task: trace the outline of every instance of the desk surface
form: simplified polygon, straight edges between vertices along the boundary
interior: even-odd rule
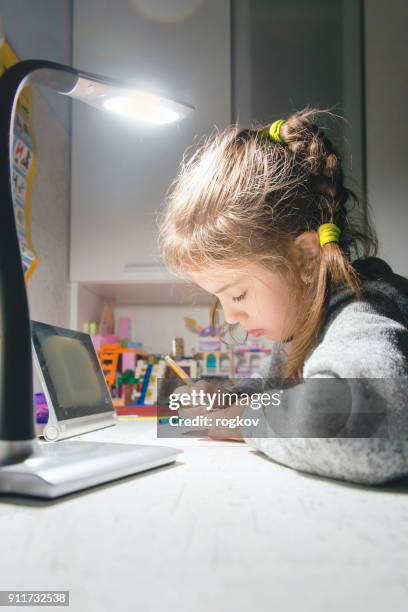
[[[407,609],[408,587],[408,487],[405,483],[384,488],[373,488],[350,485],[297,472],[270,460],[242,443],[191,439],[156,439],[154,422],[133,421],[74,438],[84,440],[164,444],[184,448],[184,453],[175,464],[94,488],[50,502],[0,497],[0,563],[1,589],[70,590],[70,611],[132,611],[195,612],[263,610],[285,612],[382,611],[387,608],[397,612]]]

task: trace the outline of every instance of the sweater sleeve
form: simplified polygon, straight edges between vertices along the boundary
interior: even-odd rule
[[[406,398],[408,378],[395,378],[395,363],[402,359],[392,324],[385,322],[387,333],[381,328],[379,320],[368,313],[353,311],[357,327],[342,325],[340,343],[333,334],[328,336],[321,346],[310,359],[306,370],[308,377],[301,383],[285,389],[268,387],[261,409],[247,406],[242,419],[251,424],[241,426],[241,432],[248,445],[281,464],[311,474],[365,484],[378,484],[408,475],[408,439],[406,429],[399,435],[392,431],[393,413],[397,412],[396,397]],[[365,332],[359,341],[355,339],[355,330],[361,330],[363,326]],[[278,393],[280,400],[278,404],[272,400]],[[383,357],[378,361],[379,353]]]
[[[244,411],[243,422],[251,424],[241,426],[241,432],[248,445],[281,464],[307,473],[364,484],[378,484],[408,475],[408,439],[389,439],[384,432],[387,421],[382,406],[368,401],[361,387],[345,389],[350,381],[333,378],[329,379],[326,374],[326,379],[310,379],[304,383],[281,392],[281,403],[277,406],[263,406],[259,411],[249,407]],[[276,390],[268,390],[267,394],[271,399]]]

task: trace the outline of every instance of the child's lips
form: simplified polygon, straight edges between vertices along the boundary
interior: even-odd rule
[[[263,329],[250,329],[252,330],[248,330],[248,334],[252,335],[253,336],[259,337],[259,336],[263,335],[264,331]]]

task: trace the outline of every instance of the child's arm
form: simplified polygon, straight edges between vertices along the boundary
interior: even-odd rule
[[[382,484],[397,479],[406,477],[408,473],[407,457],[408,453],[408,441],[400,439],[392,440],[384,438],[361,438],[327,437],[325,438],[277,438],[273,439],[263,438],[251,439],[245,438],[246,442],[255,449],[260,451],[275,461],[284,465],[300,471],[320,476],[367,485]]]
[[[388,417],[384,405],[384,397],[376,393],[373,386],[368,394],[364,379],[307,379],[305,384],[284,391],[283,400],[280,406],[260,410],[248,409],[241,415],[245,419],[260,419],[258,425],[241,426],[241,434],[249,446],[264,453],[273,460],[295,469],[317,475],[365,484],[377,484],[408,475],[408,445],[407,432],[401,432],[401,440],[388,435]],[[349,393],[344,392],[345,385],[350,385]],[[389,380],[383,379],[384,384],[389,385]],[[407,380],[401,384],[407,387]],[[321,390],[320,397],[316,390]],[[398,384],[397,378],[393,386]]]
[[[282,402],[278,407],[264,408],[259,411],[247,409],[242,416],[252,418],[256,415],[260,418],[258,426],[243,427],[242,434],[247,444],[264,453],[273,460],[298,470],[322,476],[366,484],[378,484],[408,475],[408,417],[406,409],[406,399],[408,395],[408,377],[397,374],[403,365],[401,354],[396,352],[392,335],[382,336],[382,343],[373,341],[376,331],[367,328],[367,347],[365,336],[357,340],[343,336],[344,345],[330,344],[324,356],[316,354],[309,362],[305,383],[282,391]],[[390,346],[383,346],[385,337]],[[399,330],[407,336],[408,330]],[[355,378],[347,377],[354,372]]]

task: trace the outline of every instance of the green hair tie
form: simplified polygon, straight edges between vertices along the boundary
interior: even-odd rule
[[[282,125],[285,121],[284,119],[280,119],[271,124],[268,131],[269,136],[276,142],[278,143],[282,143],[283,142],[279,135],[280,129]]]
[[[329,242],[338,242],[341,232],[340,228],[336,224],[330,223],[326,223],[319,226],[318,231],[321,246]]]
[[[262,137],[268,140],[272,139],[275,142],[279,143],[283,143],[282,139],[281,139],[279,134],[281,126],[285,121],[284,119],[280,119],[271,124],[270,126],[264,129],[260,133]]]

